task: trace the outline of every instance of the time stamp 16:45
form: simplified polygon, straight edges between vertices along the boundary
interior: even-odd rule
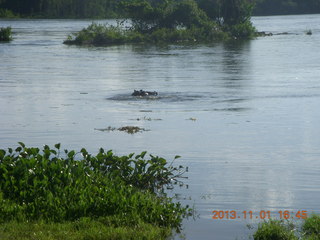
[[[275,212],[261,210],[257,212],[244,210],[245,211],[227,210],[215,210],[211,212],[213,213],[212,219],[218,220],[227,219],[263,219],[279,218],[282,219],[305,219],[309,216],[308,215],[306,210],[298,210],[296,211],[282,210]]]

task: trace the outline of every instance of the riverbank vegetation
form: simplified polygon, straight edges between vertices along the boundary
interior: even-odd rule
[[[5,18],[9,19],[12,18],[19,18],[19,15],[14,14],[11,10],[5,9],[0,8],[0,18]]]
[[[12,32],[11,27],[7,27],[3,28],[1,26],[0,31],[0,42],[8,42],[12,40]]]
[[[15,16],[45,18],[109,18],[126,17],[124,11],[118,3],[124,1],[114,0],[93,0],[89,1],[83,0],[35,0],[31,1],[19,0],[0,0],[0,17]],[[250,3],[254,3],[254,15],[295,14],[320,13],[320,4],[319,0],[258,0],[254,0]],[[201,8],[209,13],[208,15],[215,15],[223,13],[222,2],[228,2],[232,5],[237,5],[240,0],[229,0],[225,1],[217,0],[197,0],[196,2]],[[151,2],[155,2],[157,1],[149,0]]]
[[[255,0],[256,2],[255,7],[253,13],[255,15],[278,15],[299,14],[313,14],[320,13],[320,1],[318,0]]]
[[[301,227],[302,228],[297,227],[294,223],[288,221],[278,220],[270,220],[259,224],[257,231],[254,233],[253,238],[255,240],[296,240],[300,239],[305,240],[320,240],[320,216],[314,214],[310,217],[305,219]]]
[[[0,0],[0,9],[4,9],[22,17],[31,18],[112,18],[119,17],[121,13],[121,9],[118,9],[118,0],[89,0],[91,1],[83,0],[36,0],[29,1],[21,0]]]
[[[53,149],[46,145],[42,149],[26,147],[22,142],[16,149],[0,150],[0,239],[34,239],[34,235],[39,239],[164,239],[170,235],[172,229],[180,230],[182,218],[188,215],[191,210],[188,206],[184,207],[166,196],[165,189],[172,188],[174,184],[181,184],[180,179],[185,169],[181,166],[175,167],[162,158],[150,155],[148,160],[146,152],[137,155],[131,154],[127,156],[115,156],[111,151],[105,152],[102,148],[97,155],[91,155],[84,148],[79,152],[64,150],[60,150],[60,144],[56,144]]]

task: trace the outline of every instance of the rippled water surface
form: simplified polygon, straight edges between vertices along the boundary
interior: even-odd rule
[[[320,129],[319,125],[320,113],[320,44],[319,15],[258,17],[252,19],[259,31],[270,31],[276,33],[288,32],[289,34],[266,37],[244,42],[220,43],[208,45],[171,45],[167,46],[135,45],[114,46],[102,48],[65,46],[61,43],[67,35],[89,25],[91,21],[55,20],[0,20],[0,26],[12,26],[14,41],[0,44],[0,148],[15,147],[20,140],[30,146],[52,145],[59,142],[66,148],[78,149],[85,147],[92,152],[97,152],[98,148],[112,149],[118,154],[146,151],[172,160],[175,155],[183,156],[175,163],[189,167],[187,182],[189,189],[177,189],[180,200],[195,207],[198,217],[184,222],[184,232],[186,239],[247,239],[251,231],[245,225],[260,222],[256,217],[261,210],[270,211],[272,215],[279,216],[278,211],[288,210],[294,213],[300,210],[319,213],[320,186]],[[119,127],[129,125],[139,126],[151,130],[131,135],[121,132],[105,132],[95,130],[110,127]],[[233,220],[215,220],[211,219],[213,210],[236,210],[240,218]],[[159,96],[151,98],[137,98],[130,96],[134,89],[158,90]],[[246,210],[254,213],[253,220],[245,219],[241,213]],[[313,31],[311,36],[304,34],[309,29]]]

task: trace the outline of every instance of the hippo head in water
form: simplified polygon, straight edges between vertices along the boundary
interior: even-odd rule
[[[151,91],[138,90],[134,90],[134,92],[130,95],[134,96],[138,96],[142,97],[149,96],[156,96],[159,94],[155,91],[151,92]]]

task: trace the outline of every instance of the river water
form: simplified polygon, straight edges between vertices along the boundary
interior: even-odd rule
[[[91,21],[75,20],[0,20],[0,26],[12,26],[14,41],[0,44],[0,148],[16,147],[19,140],[30,146],[52,145],[60,142],[64,148],[79,150],[83,147],[94,154],[100,147],[113,150],[117,155],[145,151],[172,160],[176,154],[183,156],[175,162],[189,168],[185,182],[189,187],[175,190],[182,203],[193,205],[196,210],[196,218],[184,221],[184,237],[191,240],[204,239],[247,239],[252,231],[246,225],[256,226],[261,221],[260,212],[270,211],[271,215],[279,219],[280,211],[289,211],[294,220],[299,222],[295,214],[300,210],[319,213],[320,185],[320,107],[320,43],[319,15],[256,17],[252,21],[259,31],[270,31],[274,33],[288,32],[288,34],[262,37],[250,41],[196,45],[128,45],[99,48],[66,46],[62,44],[67,35],[89,25]],[[119,127],[128,125],[137,126],[150,130],[132,135],[116,131],[109,132],[96,130],[109,127]],[[129,96],[134,89],[144,89],[159,92],[159,97],[154,99],[137,99]],[[237,219],[212,219],[214,210],[236,211]],[[304,34],[311,29],[312,35]],[[246,220],[243,211],[247,211]]]

